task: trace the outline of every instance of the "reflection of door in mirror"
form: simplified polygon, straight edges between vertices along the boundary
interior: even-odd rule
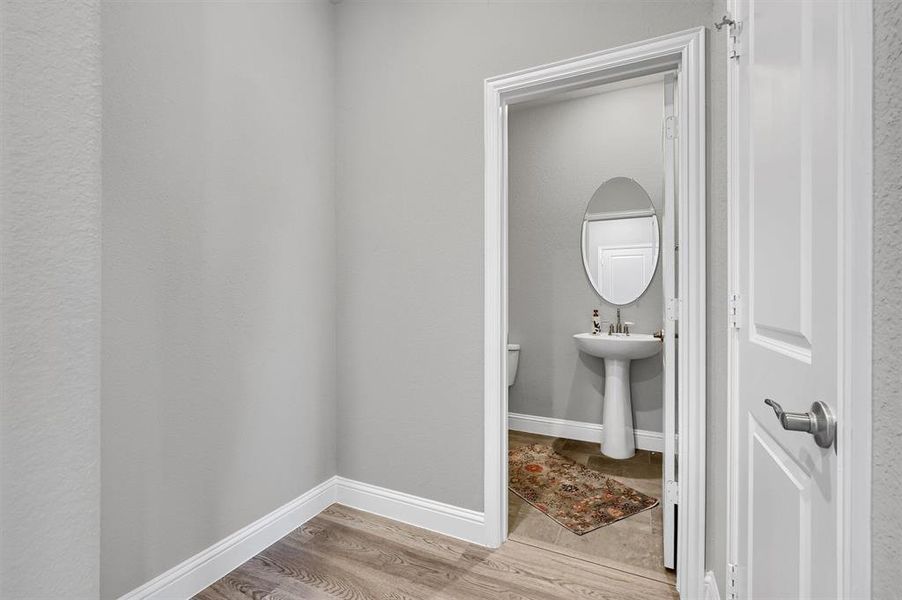
[[[646,281],[651,278],[651,270],[653,258],[653,249],[651,243],[638,246],[607,247],[598,246],[598,254],[601,289],[602,295],[614,304],[625,304],[631,302],[643,292],[646,286]]]
[[[658,221],[653,209],[644,209],[611,213],[587,213],[584,225],[583,247],[585,267],[590,281],[601,297],[612,304],[623,305],[633,302],[644,293],[651,280],[656,268],[659,242]]]

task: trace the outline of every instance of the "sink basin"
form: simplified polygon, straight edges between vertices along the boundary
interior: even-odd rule
[[[660,339],[648,334],[615,334],[609,335],[605,334],[595,335],[588,333],[580,333],[573,336],[580,351],[599,358],[624,359],[633,360],[647,358],[661,352],[663,345]]]
[[[631,402],[630,381],[630,364],[632,360],[647,358],[658,354],[663,348],[662,341],[649,334],[599,334],[580,333],[573,336],[579,350],[592,356],[604,359],[605,367],[605,383],[603,409],[603,428],[601,448],[602,453],[612,458],[623,459],[632,457],[635,453],[635,442]]]

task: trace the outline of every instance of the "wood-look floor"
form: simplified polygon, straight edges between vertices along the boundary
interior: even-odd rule
[[[334,505],[197,595],[197,600],[271,600],[328,599],[358,600],[371,599],[413,600],[525,599],[546,600],[579,598],[637,600],[678,598],[672,585],[513,540],[494,550],[488,549],[338,505]]]

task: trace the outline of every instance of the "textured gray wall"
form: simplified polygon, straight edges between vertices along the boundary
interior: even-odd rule
[[[873,460],[872,517],[873,597],[883,599],[902,598],[899,570],[902,565],[902,516],[899,511],[902,494],[902,433],[902,388],[899,375],[902,371],[902,321],[899,317],[899,308],[902,297],[902,2],[877,1],[874,5],[874,205],[873,338]]]
[[[102,553],[103,597],[120,595],[293,499],[335,473],[335,299],[333,8],[326,2],[227,3],[187,2],[105,3],[103,15],[103,468]]]
[[[342,357],[338,378],[339,412],[339,471],[341,475],[472,509],[482,510],[483,410],[483,78],[712,22],[712,3],[706,2],[593,2],[387,3],[345,2],[338,5],[338,212],[338,344]],[[712,260],[711,335],[724,336],[724,271]],[[725,402],[719,379],[710,389],[710,404]],[[725,232],[711,242],[711,255],[725,254]],[[713,370],[725,371],[725,355],[710,354]],[[723,411],[715,410],[709,429],[724,429]],[[709,452],[726,454],[716,435]],[[710,202],[718,212],[726,197],[717,195]],[[724,485],[711,489],[716,498],[724,497]]]
[[[585,275],[580,244],[580,230],[587,204],[599,185],[612,177],[624,176],[634,178],[646,189],[663,220],[663,81],[539,106],[512,107],[509,113],[509,276],[510,342],[522,344],[516,382],[509,390],[509,411],[601,424],[604,382],[603,360],[578,352],[571,334],[590,331],[592,308],[600,308],[603,319],[614,320],[616,307],[600,299]],[[663,414],[662,355],[657,355],[631,364],[632,402],[636,429],[662,432]],[[622,320],[636,322],[633,332],[652,333],[662,327],[663,307],[662,269],[660,263],[647,292],[637,301],[622,308]]]
[[[100,497],[100,311],[101,242],[100,237],[101,175],[100,159],[101,80],[100,9],[97,1],[69,2],[26,0],[0,2],[0,214],[0,491],[0,598],[96,598],[99,592]]]

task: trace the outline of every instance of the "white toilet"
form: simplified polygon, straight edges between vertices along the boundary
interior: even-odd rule
[[[519,360],[520,346],[519,344],[507,344],[507,383],[508,387],[512,386],[515,382]]]

